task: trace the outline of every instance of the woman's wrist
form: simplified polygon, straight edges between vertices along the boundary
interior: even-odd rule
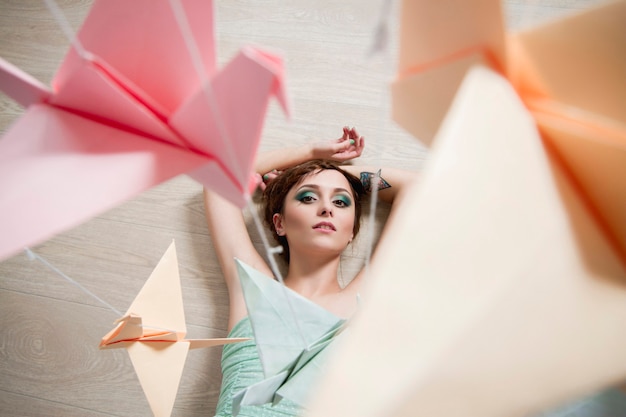
[[[316,158],[317,151],[314,144],[305,144],[288,148],[282,148],[270,151],[263,152],[259,154],[255,167],[255,171],[262,174],[274,170],[282,170],[289,167],[294,166],[312,159]]]
[[[323,158],[323,155],[318,142],[311,142],[304,145],[303,154],[306,155],[306,159],[301,162],[309,161],[307,160],[319,159]]]
[[[343,136],[335,140],[321,141],[313,141],[288,148],[282,148],[271,151],[264,152],[257,157],[256,172],[263,174],[272,170],[282,170],[313,159],[330,159],[339,162],[345,162],[360,156],[364,146],[364,138],[358,134],[354,128],[343,127]]]

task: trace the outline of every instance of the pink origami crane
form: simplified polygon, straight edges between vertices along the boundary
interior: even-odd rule
[[[287,113],[287,104],[283,89],[283,66],[280,58],[255,48],[245,48],[220,72],[216,70],[212,2],[205,0],[185,0],[180,3],[148,0],[97,0],[55,77],[50,89],[5,61],[0,60],[0,88],[26,108],[26,112],[8,131],[0,142],[0,259],[6,258],[24,247],[38,243],[178,174],[186,173],[241,207],[255,186],[251,174],[269,96],[274,94]]]
[[[616,2],[509,37],[505,34],[498,0],[403,1],[399,80],[393,85],[394,118],[420,139],[434,144],[421,178],[404,197],[378,246],[359,313],[327,367],[328,371],[312,396],[308,417],[353,417],[410,416],[481,417],[529,416],[626,381],[626,2]]]

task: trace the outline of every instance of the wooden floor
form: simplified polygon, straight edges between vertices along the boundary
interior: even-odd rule
[[[367,139],[366,152],[358,163],[395,166],[418,170],[427,158],[427,150],[393,123],[389,116],[388,83],[393,79],[397,46],[395,27],[397,4],[390,15],[390,44],[383,53],[371,58],[367,54],[383,3],[379,0],[302,0],[280,1],[229,0],[216,2],[217,51],[220,64],[226,63],[241,46],[251,43],[282,51],[286,60],[288,88],[294,115],[288,122],[272,102],[263,132],[262,149],[272,149],[318,139],[338,137],[342,125],[356,126]],[[24,253],[0,262],[0,416],[147,416],[151,414],[126,352],[122,350],[100,351],[97,346],[101,337],[111,328],[116,313],[39,262],[29,261]],[[227,297],[205,224],[200,185],[183,175],[162,184],[32,249],[42,257],[118,310],[125,311],[173,238],[177,245],[189,338],[218,337],[226,334]],[[0,56],[23,68],[45,83],[49,83],[69,44],[41,0],[0,0]],[[178,416],[213,416],[220,385],[219,347],[189,353],[173,415]],[[508,0],[505,11],[510,27],[517,28],[583,8],[594,2],[579,0],[541,1]],[[86,0],[66,0],[58,2],[75,31],[92,3]],[[361,266],[370,241],[365,233],[346,257],[346,276]],[[4,131],[22,110],[4,95],[0,101],[0,131]],[[375,212],[377,221],[386,218],[387,208],[381,205]],[[11,238],[0,231],[0,240]],[[256,242],[261,242],[251,225]]]

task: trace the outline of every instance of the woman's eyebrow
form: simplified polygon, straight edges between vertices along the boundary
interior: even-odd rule
[[[304,188],[312,188],[318,190],[321,188],[318,185],[314,184],[302,184],[296,189],[299,190],[300,190]]]
[[[322,187],[316,184],[302,184],[301,186],[296,189],[300,190],[304,188],[311,188],[316,190],[320,190]],[[352,194],[345,188],[341,187],[337,187],[333,189],[333,192],[337,193],[338,192],[344,192],[350,194]]]
[[[338,187],[333,190],[336,192],[344,192],[350,195],[351,195],[350,191],[346,189],[341,187]]]

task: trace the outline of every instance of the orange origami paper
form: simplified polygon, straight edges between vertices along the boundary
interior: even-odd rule
[[[416,1],[403,3],[398,81],[392,86],[394,119],[420,140],[430,143],[446,113],[465,74],[472,65],[485,65],[506,76],[535,120],[545,142],[558,156],[581,195],[590,205],[599,224],[626,263],[626,28],[626,2],[619,1],[531,30],[508,36],[504,32],[499,0],[453,1],[445,6],[436,2]]]
[[[49,88],[0,58],[0,89],[26,108],[25,114],[9,129],[0,141],[0,228],[0,260],[28,246],[38,243],[178,174],[185,173],[242,207],[255,186],[251,176],[269,96],[275,95],[286,112],[287,105],[283,89],[283,66],[280,58],[259,49],[246,47],[219,72],[216,68],[212,2],[204,0],[164,1],[142,0],[96,0],[90,12]]]
[[[379,244],[359,315],[353,320],[350,332],[329,362],[325,378],[318,384],[307,416],[410,416],[481,417],[527,416],[626,381],[626,272],[621,234],[624,215],[612,217],[610,207],[624,207],[624,116],[626,69],[626,2],[618,2],[517,35],[513,41],[526,60],[503,62],[505,42],[497,1],[406,2],[403,11],[402,75],[394,87],[395,115],[412,129],[419,129],[424,140],[436,131],[429,161],[419,182],[406,195]],[[560,85],[582,73],[595,74],[593,87],[584,83]],[[405,57],[422,55],[410,72]],[[507,76],[517,64],[515,84]],[[523,74],[531,68],[536,84]],[[409,99],[409,89],[424,95]],[[596,186],[607,193],[596,199]],[[575,42],[567,47],[563,42],[571,36]],[[405,51],[420,42],[419,51]],[[419,32],[406,39],[409,29]],[[593,176],[595,183],[582,180]]]
[[[244,338],[185,339],[186,328],[175,244],[172,243],[135,299],[124,316],[117,321],[117,326],[103,338],[100,344],[100,349],[126,348],[128,352],[147,399],[155,416],[170,416],[174,404],[186,358],[190,349],[217,346],[249,340]]]

